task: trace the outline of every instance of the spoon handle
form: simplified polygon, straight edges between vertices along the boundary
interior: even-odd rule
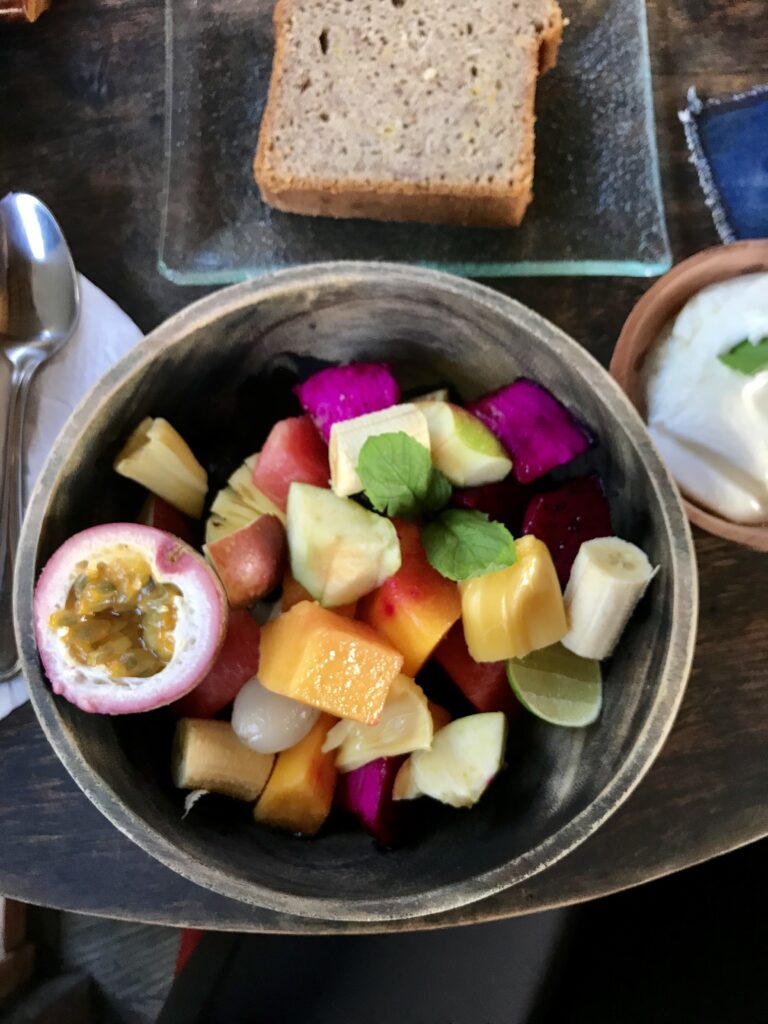
[[[13,573],[23,511],[23,427],[29,383],[37,367],[37,362],[20,361],[11,365],[10,374],[0,390],[0,409],[6,408],[6,420],[0,464],[0,575],[0,681],[12,676],[20,669],[13,628],[12,599]]]

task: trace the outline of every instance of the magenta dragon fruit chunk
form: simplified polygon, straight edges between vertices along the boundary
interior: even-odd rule
[[[332,366],[319,371],[293,389],[300,402],[325,440],[329,440],[331,428],[334,423],[352,419],[364,414],[378,411],[397,404],[400,398],[400,387],[386,364],[357,362],[342,366]]]
[[[401,808],[393,801],[393,788],[395,777],[405,757],[382,757],[349,772],[340,774],[337,786],[336,798],[340,805],[355,817],[372,836],[384,845],[392,845],[398,840],[400,833]]]
[[[520,378],[514,382],[469,404],[467,409],[485,424],[503,444],[514,460],[515,478],[522,483],[529,483],[555,468],[568,462],[591,447],[595,442],[590,432],[546,389],[532,380]]]
[[[580,545],[586,541],[599,537],[611,536],[613,532],[609,507],[599,476],[591,475],[572,479],[554,489],[535,496],[528,505],[523,519],[523,533],[533,535],[546,544],[553,559],[561,585],[565,588]]]

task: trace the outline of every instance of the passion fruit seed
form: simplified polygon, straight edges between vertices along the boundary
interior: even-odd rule
[[[51,614],[49,624],[60,636],[72,658],[80,664],[89,667],[104,666],[111,677],[148,677],[160,672],[173,656],[177,615],[175,599],[182,593],[174,584],[159,584],[152,576],[149,563],[139,555],[132,553],[92,563],[86,560],[76,563],[78,574],[68,592],[64,608]]]

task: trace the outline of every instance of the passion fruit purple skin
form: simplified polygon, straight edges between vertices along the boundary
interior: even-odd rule
[[[214,572],[200,555],[177,537],[155,528],[133,523],[114,523],[87,529],[68,539],[51,557],[40,574],[34,593],[34,627],[40,658],[53,691],[84,711],[111,715],[146,712],[175,701],[189,692],[203,679],[213,665],[226,633],[228,609],[225,593]],[[118,681],[111,679],[104,668],[83,666],[74,661],[61,638],[49,624],[51,615],[62,608],[78,571],[76,564],[119,546],[146,559],[157,583],[174,584],[181,592],[175,631],[175,652],[169,663],[156,674],[147,678],[121,677]]]

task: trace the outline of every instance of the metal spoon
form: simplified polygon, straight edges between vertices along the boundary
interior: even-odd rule
[[[49,209],[33,195],[10,192],[0,203],[0,350],[8,366],[0,366],[0,416],[5,413],[5,431],[0,444],[0,681],[18,672],[19,664],[13,632],[11,599],[14,562],[23,511],[23,426],[29,383],[39,366],[63,347],[73,334],[78,321],[80,300],[76,271],[64,236]]]

